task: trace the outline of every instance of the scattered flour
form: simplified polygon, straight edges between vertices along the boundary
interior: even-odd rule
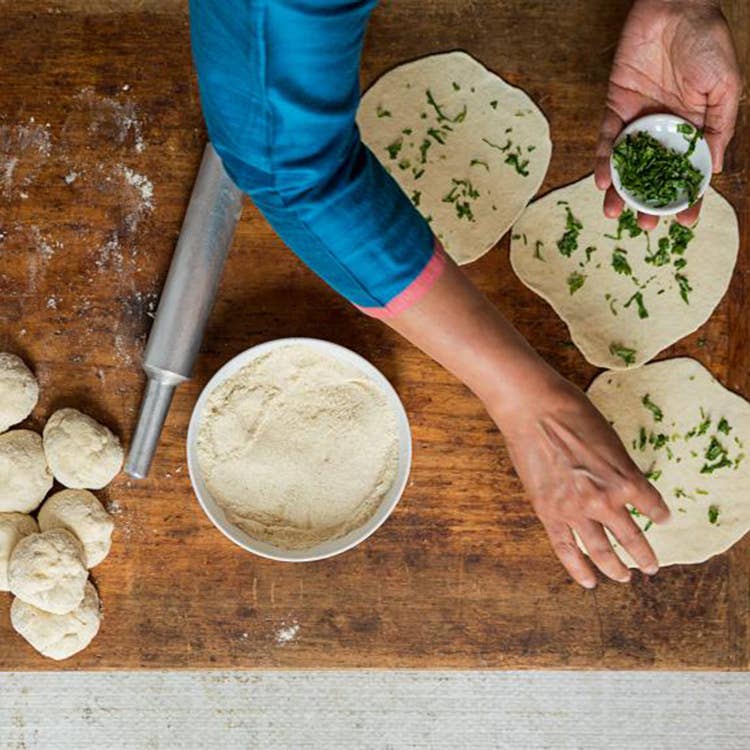
[[[282,622],[282,626],[276,631],[275,637],[276,645],[283,646],[293,641],[297,638],[300,628],[300,626],[296,620],[294,620],[290,623]]]
[[[396,417],[381,389],[356,367],[341,362],[301,343],[276,349],[250,363],[214,390],[201,417],[198,439],[199,464],[209,490],[230,521],[250,535],[285,549],[308,549],[328,540],[336,539],[363,525],[373,514],[395,480],[397,465]]]
[[[51,140],[46,128],[34,123],[34,119],[30,118],[29,122],[16,125],[0,125],[0,190],[5,198],[10,198],[15,185],[26,186],[32,183],[43,164],[51,154]]]
[[[146,144],[143,137],[142,126],[135,104],[132,100],[128,99],[124,101],[110,97],[98,95],[92,87],[84,87],[76,97],[88,109],[89,117],[89,132],[93,135],[103,134],[113,140],[115,144],[121,145],[131,137],[134,149],[138,154],[145,150]]]

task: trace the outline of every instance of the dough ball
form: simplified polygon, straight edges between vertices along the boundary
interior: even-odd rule
[[[37,402],[39,391],[38,384],[35,377],[20,357],[10,353],[0,353],[0,432],[5,432],[9,427],[22,421],[30,414]]]
[[[54,413],[47,422],[43,433],[45,454],[55,478],[67,487],[81,489],[102,489],[118,474],[123,462],[123,452],[119,439],[107,428],[88,416],[75,409],[65,408]]]
[[[30,430],[13,430],[0,436],[0,512],[14,512],[27,513],[37,508],[53,484],[52,474],[48,468],[40,436]]]
[[[18,598],[13,601],[10,613],[12,626],[25,640],[44,656],[57,660],[65,659],[87,647],[99,630],[101,619],[99,598],[95,588],[90,582],[86,582],[84,598],[76,608],[67,614],[53,614],[40,609]]]
[[[89,569],[99,564],[108,555],[111,545],[111,538],[114,526],[113,520],[96,497],[90,491],[75,489],[61,491],[51,496],[43,505],[38,515],[39,525],[42,531],[58,528],[66,529],[75,535],[84,547],[84,562]]]
[[[54,529],[49,531],[29,535],[20,540],[11,555],[8,571],[10,591],[24,601],[47,612],[64,615],[76,608],[83,598],[88,572],[84,564],[84,554],[82,545],[68,530]]]
[[[11,554],[16,545],[22,538],[39,530],[37,523],[32,516],[20,513],[0,513],[0,591],[8,591],[8,565]]]

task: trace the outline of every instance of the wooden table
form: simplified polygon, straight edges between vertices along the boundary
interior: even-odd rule
[[[245,210],[193,381],[178,391],[149,480],[138,483],[121,476],[102,496],[117,515],[113,553],[93,574],[106,610],[101,632],[90,648],[59,666],[70,669],[258,667],[747,668],[750,660],[750,538],[704,565],[667,568],[651,581],[637,576],[629,587],[604,582],[592,593],[575,586],[557,562],[521,490],[500,436],[476,400],[455,379],[379,323],[364,317],[335,295],[286,249],[250,204]],[[75,5],[18,1],[0,3],[0,346],[17,352],[34,364],[43,392],[30,424],[38,429],[53,409],[67,404],[85,409],[130,436],[143,386],[139,360],[205,140],[191,64],[187,13],[180,2],[84,3],[95,15]],[[338,558],[303,566],[266,562],[233,546],[208,522],[191,492],[184,459],[188,416],[201,388],[223,362],[254,343],[289,335],[325,337],[358,351],[379,366],[401,394],[412,421],[415,455],[409,489],[390,520],[366,543]],[[364,58],[363,85],[402,60],[461,47],[531,94],[550,118],[555,150],[543,192],[589,172],[611,56],[628,3],[576,0],[563,6],[541,0],[403,0],[383,3],[373,18]],[[466,271],[553,365],[583,387],[596,372],[571,345],[566,328],[546,304],[521,285],[509,267],[507,240]],[[750,316],[747,311],[749,260],[743,252],[729,293],[707,325],[663,354],[695,356],[727,385],[750,397]],[[725,172],[715,183],[740,213],[744,249],[748,247],[748,107],[745,99]],[[48,669],[53,667],[11,631],[7,612],[10,596],[0,597],[0,668]],[[726,3],[744,66],[750,53],[750,14],[746,2]]]

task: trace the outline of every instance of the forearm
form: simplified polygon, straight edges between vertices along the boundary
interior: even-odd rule
[[[495,419],[499,421],[517,405],[520,399],[532,398],[559,381],[560,377],[532,348],[504,317],[476,288],[453,262],[449,260],[441,276],[423,297],[401,314],[386,320],[387,324],[445,367],[460,379],[485,403]]]

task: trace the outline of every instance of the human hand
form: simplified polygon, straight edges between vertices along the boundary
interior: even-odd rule
[[[645,573],[654,574],[658,569],[657,557],[627,508],[627,503],[656,523],[669,519],[669,510],[658,492],[648,481],[628,455],[615,432],[584,394],[560,376],[549,386],[528,390],[529,398],[514,400],[510,408],[488,405],[488,409],[503,433],[513,462],[530,498],[533,508],[544,526],[557,556],[572,577],[585,588],[596,586],[596,574],[576,543],[572,531],[578,534],[594,564],[611,579],[627,583],[631,573],[615,553],[604,529],[609,530]]]
[[[610,218],[618,217],[625,204],[612,186],[609,160],[614,141],[625,124],[646,113],[671,111],[703,129],[712,156],[714,171],[721,172],[725,150],[734,133],[742,84],[731,33],[717,1],[713,0],[636,0],[624,25],[611,72],[605,112],[597,146],[595,176],[597,186],[605,191],[604,212]],[[677,221],[691,226],[698,217],[700,206],[699,202],[677,215]],[[654,229],[658,222],[658,217],[639,212],[638,223],[644,230]]]

